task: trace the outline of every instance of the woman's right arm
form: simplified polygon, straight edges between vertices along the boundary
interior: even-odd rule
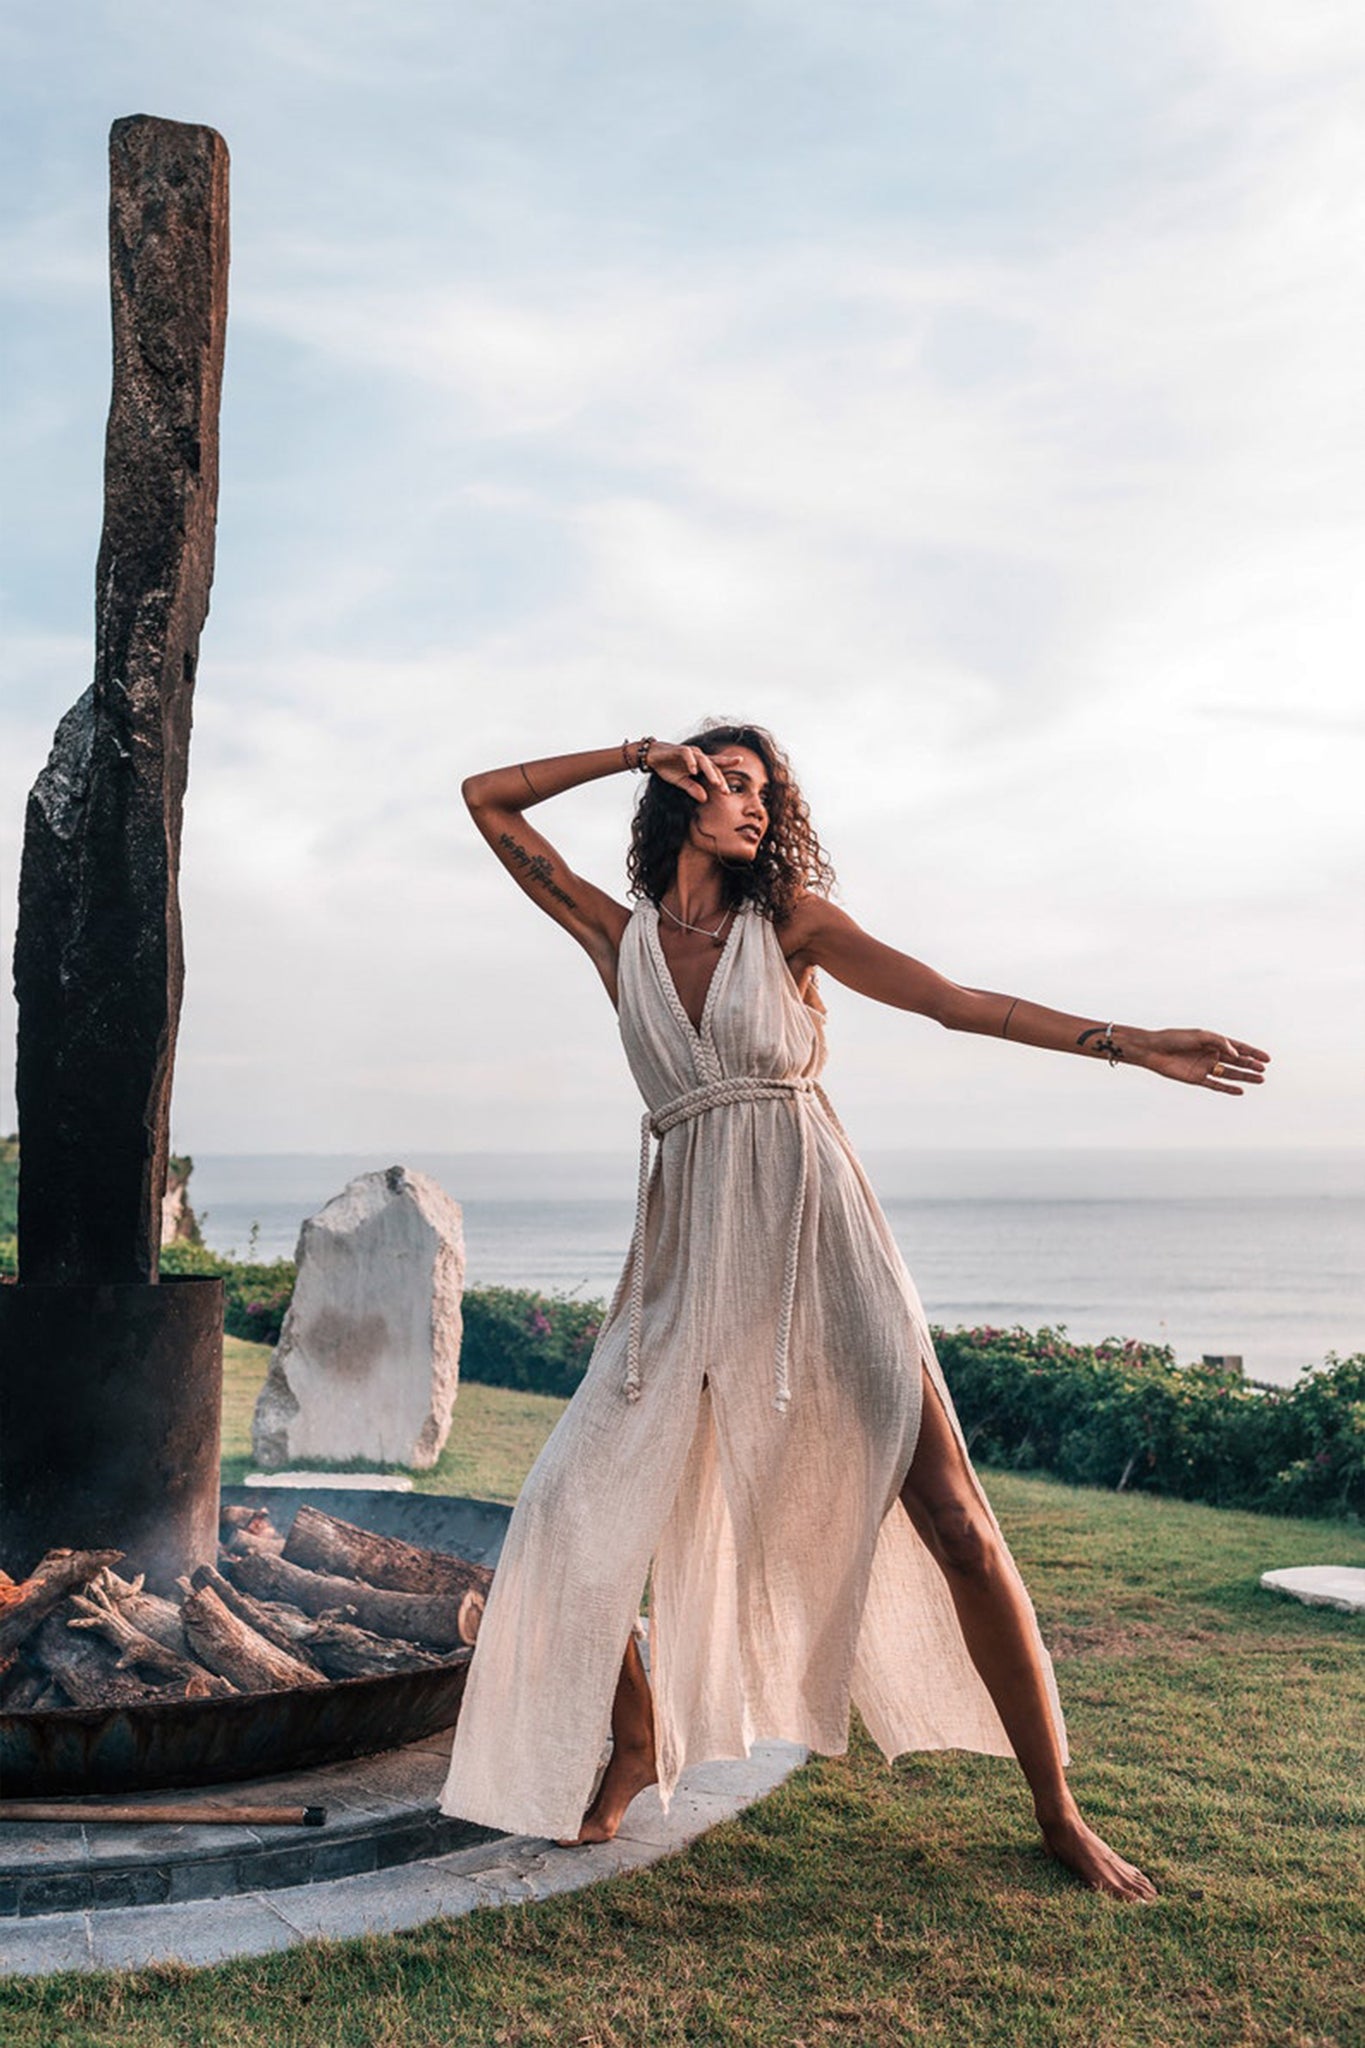
[[[624,905],[573,872],[546,838],[529,823],[524,813],[532,806],[588,782],[633,768],[638,741],[621,745],[543,759],[486,771],[466,778],[461,793],[481,834],[524,893],[586,948],[615,1003],[617,954],[629,915]],[[705,794],[701,778],[719,780],[708,758],[693,750],[656,741],[649,750],[649,767],[700,798]]]

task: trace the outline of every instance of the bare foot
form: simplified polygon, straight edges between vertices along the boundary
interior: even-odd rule
[[[1042,1825],[1043,1838],[1048,1851],[1090,1888],[1126,1901],[1150,1901],[1157,1896],[1156,1887],[1146,1875],[1111,1849],[1077,1814],[1072,1818]]]
[[[589,1845],[611,1840],[616,1834],[629,1806],[638,1793],[657,1781],[656,1760],[652,1749],[640,1750],[619,1747],[614,1750],[596,1795],[587,1810],[577,1838],[559,1838],[559,1846]]]

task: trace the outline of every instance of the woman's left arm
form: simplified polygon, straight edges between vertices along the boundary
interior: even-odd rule
[[[1071,1015],[1019,997],[957,985],[922,962],[874,939],[841,909],[816,896],[805,897],[780,930],[783,948],[793,968],[821,967],[837,980],[874,1000],[929,1016],[948,1029],[1001,1037],[1017,1043],[1140,1067],[1185,1083],[1234,1096],[1263,1080],[1269,1053],[1208,1029],[1150,1030],[1118,1022]]]

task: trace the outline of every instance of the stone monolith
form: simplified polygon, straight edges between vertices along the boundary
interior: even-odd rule
[[[96,576],[96,649],[93,682],[63,719],[27,807],[14,968],[19,1017],[17,1090],[22,1147],[18,1232],[21,1281],[46,1284],[155,1281],[168,1148],[170,1091],[183,981],[178,869],[196,662],[212,579],[218,471],[218,414],[226,320],[228,252],[228,152],[220,135],[205,127],[137,115],[115,122],[110,137],[110,240],[114,375],[106,439],[104,523]]]
[[[359,1176],[301,1228],[294,1293],[253,1421],[253,1454],[260,1467],[274,1471],[302,1458],[342,1462],[358,1457],[423,1469],[434,1465],[447,1438],[457,1389],[465,1262],[461,1210],[433,1178],[395,1166]]]

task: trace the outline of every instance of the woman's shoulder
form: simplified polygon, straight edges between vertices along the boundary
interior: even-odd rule
[[[774,929],[784,954],[790,962],[797,956],[806,953],[822,934],[833,929],[846,927],[850,921],[847,914],[831,903],[828,898],[813,891],[807,891],[800,896],[789,911],[774,920]]]

